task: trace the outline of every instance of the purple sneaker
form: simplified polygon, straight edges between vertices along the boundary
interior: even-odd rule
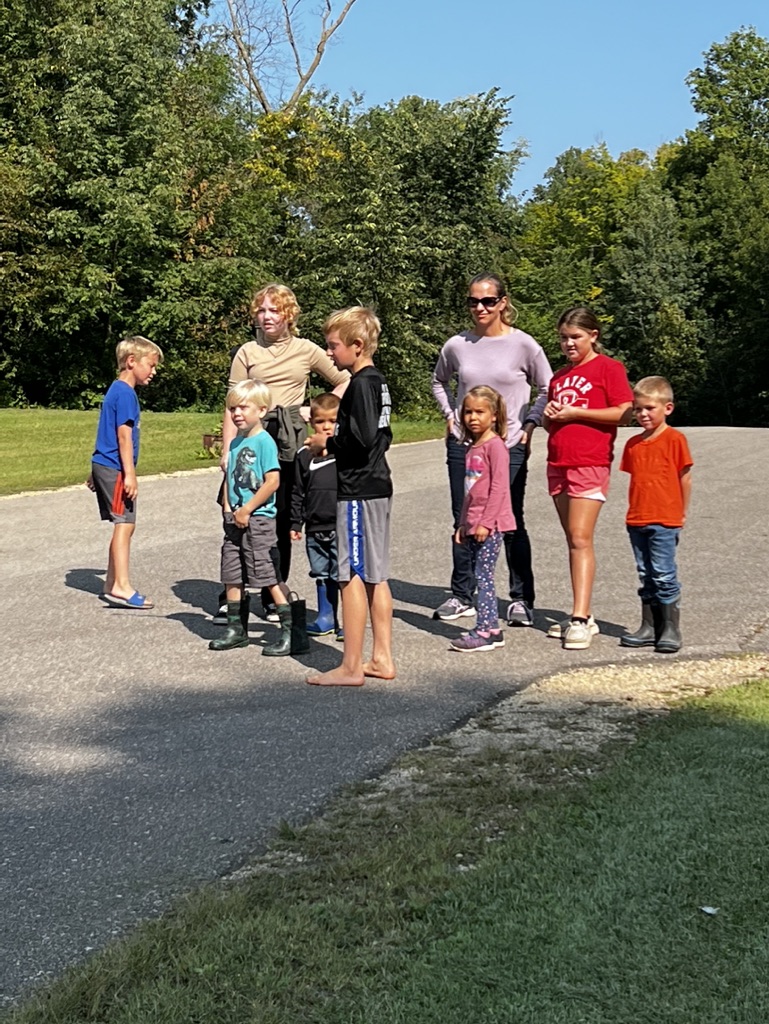
[[[462,652],[489,651],[500,647],[504,647],[505,643],[501,630],[491,631],[485,635],[474,629],[450,642],[450,649]]]

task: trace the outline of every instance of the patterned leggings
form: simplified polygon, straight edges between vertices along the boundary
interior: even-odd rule
[[[499,629],[499,621],[495,588],[495,570],[503,539],[503,534],[495,532],[489,535],[485,541],[479,543],[472,534],[467,537],[465,542],[468,546],[472,562],[472,570],[477,581],[477,616],[476,629],[484,632]]]

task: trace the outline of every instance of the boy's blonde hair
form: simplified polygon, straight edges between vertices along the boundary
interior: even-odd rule
[[[271,408],[272,398],[269,387],[261,381],[248,379],[239,382],[229,389],[226,396],[226,408],[230,409],[236,405],[240,405],[249,402],[259,407]]]
[[[348,347],[356,341],[360,341],[363,346],[363,355],[372,356],[377,349],[381,328],[381,324],[373,309],[362,306],[353,306],[330,313],[323,326],[323,332],[326,337],[333,332],[337,332],[341,340]]]
[[[290,335],[296,335],[296,326],[301,310],[294,292],[288,287],[276,282],[271,282],[254,293],[250,305],[251,318],[256,322],[256,315],[259,308],[267,298],[271,299],[285,321]]]
[[[332,393],[323,393],[312,399],[310,405],[310,420],[312,421],[319,412],[326,412],[335,411],[339,408],[340,401],[339,397]]]
[[[468,398],[480,399],[486,403],[495,418],[495,422],[492,427],[493,431],[499,435],[503,441],[506,440],[508,423],[506,405],[503,396],[493,388],[487,385],[479,385],[470,389],[464,396],[460,412],[460,433],[463,441],[470,440],[471,436],[464,423],[465,404]]]
[[[159,346],[145,337],[136,335],[128,337],[120,341],[116,347],[116,357],[118,369],[122,371],[126,369],[127,361],[130,354],[139,359],[151,354],[156,354],[158,358],[158,363],[162,364],[164,359],[163,352]]]
[[[646,397],[665,403],[673,403],[673,390],[668,380],[660,376],[647,376],[636,383],[633,389],[634,398]]]

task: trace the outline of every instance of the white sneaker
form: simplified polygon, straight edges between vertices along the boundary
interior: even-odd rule
[[[589,623],[578,622],[571,620],[563,634],[562,647],[567,650],[583,650],[589,648],[593,635],[590,630]]]
[[[227,604],[223,603],[219,608],[217,612],[212,616],[211,620],[213,624],[227,625]]]
[[[554,623],[548,630],[546,635],[551,638],[562,639],[571,622],[571,618],[567,618],[558,623]],[[592,615],[589,615],[587,627],[592,636],[600,634],[600,630]]]

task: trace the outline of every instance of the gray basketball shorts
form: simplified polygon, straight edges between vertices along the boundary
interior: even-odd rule
[[[129,498],[124,492],[124,476],[122,471],[99,463],[92,462],[91,469],[92,480],[98,503],[101,519],[117,524],[132,524],[136,522],[136,499]]]
[[[275,518],[259,515],[251,515],[247,528],[243,529],[235,524],[233,512],[224,512],[224,535],[221,552],[221,583],[225,586],[267,587],[276,585],[278,581],[275,566],[271,552],[277,547]]]
[[[346,582],[357,576],[367,583],[375,584],[386,581],[389,576],[390,525],[392,497],[341,501],[337,501],[337,545],[339,573],[338,581]]]

